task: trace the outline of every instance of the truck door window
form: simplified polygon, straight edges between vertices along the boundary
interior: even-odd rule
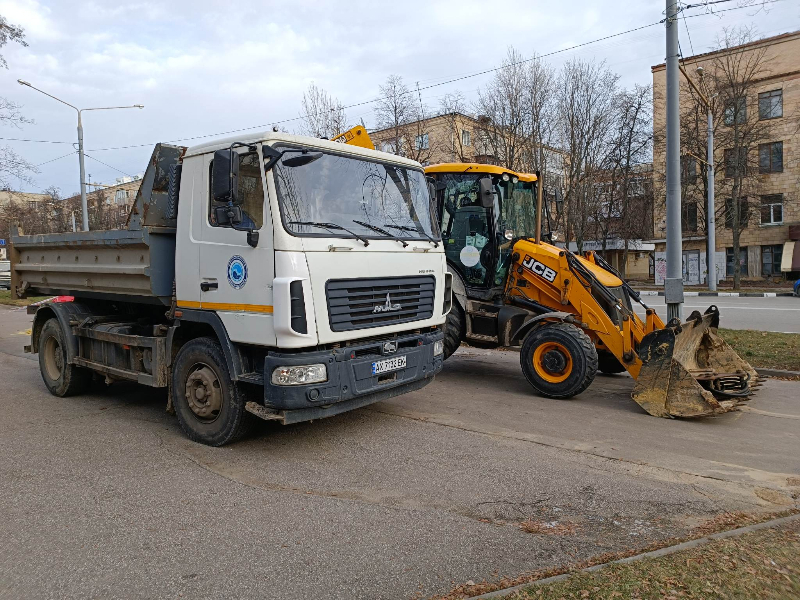
[[[238,193],[239,203],[242,209],[243,217],[242,226],[260,230],[263,223],[264,197],[263,180],[262,181],[260,162],[255,151],[240,155],[239,182]],[[215,227],[219,227],[216,221],[213,209],[214,205],[213,199],[210,199],[208,211],[209,224]],[[213,187],[213,160],[209,166],[209,199],[211,196],[210,191]]]

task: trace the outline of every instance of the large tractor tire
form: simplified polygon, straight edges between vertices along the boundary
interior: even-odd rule
[[[464,338],[465,330],[465,316],[463,310],[458,303],[454,300],[453,305],[447,316],[444,333],[444,351],[443,356],[444,360],[450,357],[458,348]]]
[[[92,373],[87,369],[67,363],[67,349],[64,332],[57,318],[51,318],[43,326],[39,337],[38,348],[38,356],[41,376],[49,392],[57,397],[64,397],[78,394],[86,390],[91,382]]]
[[[252,420],[245,408],[247,397],[245,391],[232,381],[222,349],[216,340],[205,337],[192,340],[181,347],[176,357],[172,377],[172,402],[181,427],[186,435],[193,441],[213,446],[221,446],[243,437],[249,430]]]
[[[597,352],[598,356],[598,370],[606,374],[617,374],[625,372],[627,370],[611,352],[607,350],[601,350]]]
[[[598,357],[596,349],[588,335],[575,326],[561,322],[543,324],[531,331],[523,341],[520,356],[522,370],[529,383],[542,396],[559,399],[571,398],[585,390],[592,383],[598,368]]]

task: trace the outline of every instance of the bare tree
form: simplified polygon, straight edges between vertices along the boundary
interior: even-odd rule
[[[514,47],[509,47],[501,67],[495,74],[492,80],[484,89],[479,91],[475,109],[479,116],[478,144],[485,147],[487,154],[491,154],[499,165],[515,171],[524,170],[525,151],[530,121],[530,113],[528,105],[528,71],[523,57]]]
[[[467,114],[468,110],[463,94],[458,91],[454,93],[448,93],[440,99],[440,116],[444,118],[449,139],[446,143],[449,156],[453,162],[471,162],[474,155],[472,144],[472,131],[469,132],[469,141],[467,141],[463,133],[461,116]]]
[[[523,148],[524,158],[522,162],[528,171],[538,171],[545,175],[545,186],[550,187],[559,186],[559,181],[548,181],[547,176],[562,170],[561,160],[554,164],[553,140],[556,90],[556,75],[553,68],[542,60],[535,57],[528,64],[524,88],[525,98],[524,103],[526,114],[526,142]]]
[[[725,176],[718,179],[726,201],[722,208],[725,225],[731,229],[733,254],[733,285],[735,289],[739,287],[741,279],[739,254],[742,230],[747,227],[753,213],[747,200],[748,196],[758,193],[760,185],[759,178],[750,176],[758,172],[758,144],[768,139],[770,122],[759,119],[756,89],[759,81],[767,72],[766,48],[750,48],[745,52],[735,48],[755,40],[752,28],[744,28],[724,29],[717,39],[717,50],[721,52],[713,60],[709,75],[719,100],[722,124],[714,143],[723,150],[723,167],[720,173]]]
[[[430,161],[435,152],[435,144],[439,143],[430,136],[426,114],[427,109],[422,103],[417,93],[409,89],[400,76],[390,75],[384,85],[380,86],[380,91],[375,110],[376,122],[379,129],[386,130],[388,134],[385,138],[386,150],[393,153],[410,158],[424,164]]]
[[[595,204],[599,200],[595,184],[599,180],[613,122],[613,104],[616,93],[618,76],[605,67],[604,63],[586,62],[575,58],[564,65],[559,77],[555,113],[555,137],[559,145],[569,157],[565,172],[562,206],[555,216],[558,224],[563,227],[566,243],[574,239],[580,252],[590,226],[590,217],[596,213]]]
[[[604,158],[602,181],[595,186],[602,186],[601,201],[595,205],[596,225],[596,236],[601,240],[602,252],[606,252],[609,238],[623,239],[623,274],[627,263],[630,239],[647,237],[652,234],[652,217],[647,218],[653,187],[644,183],[651,177],[647,166],[652,159],[652,91],[650,86],[636,86],[630,90],[622,90],[613,98],[612,111],[613,124],[610,131],[606,154]]]
[[[324,89],[317,87],[313,81],[303,95],[302,104],[302,129],[304,134],[319,138],[329,139],[344,132],[348,129],[346,112],[341,102],[327,93]]]
[[[36,171],[35,166],[21,157],[9,147],[0,147],[0,189],[10,189],[11,185],[10,177],[14,177],[23,182],[32,183],[30,174]],[[24,124],[33,122],[24,117],[20,111],[21,106],[3,97],[0,97],[0,125],[15,127],[19,128]],[[23,46],[27,46],[24,37],[24,30],[19,27],[9,24],[4,17],[0,14],[0,48],[4,47],[8,42],[15,42]],[[0,53],[0,67],[8,69],[6,59]]]

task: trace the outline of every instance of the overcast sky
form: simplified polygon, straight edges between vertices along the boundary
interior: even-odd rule
[[[4,141],[30,162],[38,165],[69,153],[77,136],[74,111],[16,82],[20,78],[79,107],[144,104],[144,109],[84,113],[86,164],[92,181],[113,183],[118,176],[141,173],[156,141],[172,141],[272,123],[299,117],[302,94],[312,80],[348,105],[375,98],[380,84],[391,74],[401,75],[409,85],[424,87],[498,66],[511,44],[526,56],[552,52],[661,20],[665,3],[646,0],[602,2],[588,0],[471,2],[467,0],[383,2],[377,1],[234,2],[205,1],[72,1],[0,0],[0,15],[25,29],[28,48],[11,44],[2,49],[10,69],[0,71],[0,94],[23,105],[23,113],[36,121],[20,130],[0,127],[0,137],[67,142],[57,144]],[[800,2],[784,0],[771,4],[768,11],[748,8],[707,15],[700,9],[687,10],[686,15],[699,15],[680,23],[680,40],[684,56],[711,50],[716,33],[724,26],[754,24],[762,37],[800,29]],[[664,27],[659,25],[546,58],[556,67],[572,57],[605,60],[627,86],[650,83],[650,66],[664,61]],[[54,184],[66,195],[80,188],[76,155],[41,165],[33,186],[20,186],[27,191],[40,191]],[[487,74],[421,91],[423,103],[435,108],[443,94],[459,90],[471,101],[492,76]],[[351,121],[373,123],[373,108],[368,104],[347,110]],[[280,126],[294,132],[300,124],[288,121]],[[717,8],[738,8],[738,0],[731,0]],[[102,149],[139,144],[143,147],[118,150]]]

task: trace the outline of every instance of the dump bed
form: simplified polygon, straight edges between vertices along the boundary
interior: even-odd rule
[[[159,144],[155,148],[129,216],[126,229],[31,235],[16,235],[13,228],[10,257],[12,265],[12,291],[20,296],[59,294],[93,298],[108,298],[139,302],[169,304],[172,297],[175,266],[175,230],[177,211],[177,193],[180,175],[179,160],[185,148]]]

